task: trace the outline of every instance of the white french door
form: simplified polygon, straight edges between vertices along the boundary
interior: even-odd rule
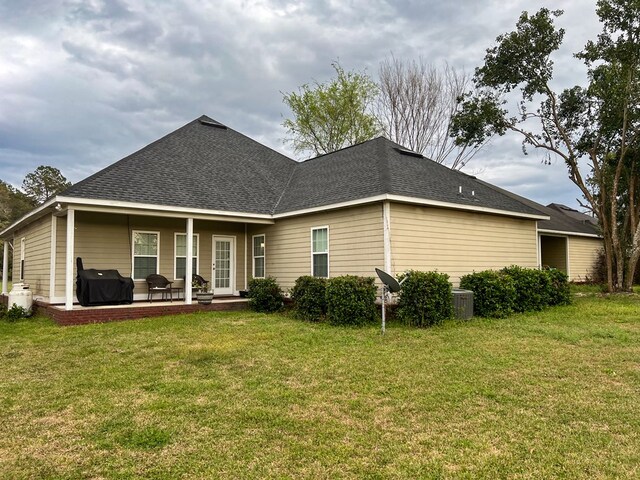
[[[235,237],[231,236],[222,236],[214,235],[212,243],[213,249],[212,278],[214,294],[219,295],[227,294],[230,295],[234,293],[235,287]]]

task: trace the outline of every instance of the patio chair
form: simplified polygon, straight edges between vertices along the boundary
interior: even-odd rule
[[[198,274],[193,274],[192,277],[192,287],[197,288],[201,290],[209,291],[208,290],[209,281],[204,279],[203,277]]]
[[[151,274],[145,278],[146,280],[148,288],[148,301],[151,302],[153,301],[153,295],[159,292],[162,296],[161,299],[165,301],[168,297],[171,302],[172,300],[172,294],[173,290],[172,285],[173,282],[169,281],[166,277],[158,274]]]

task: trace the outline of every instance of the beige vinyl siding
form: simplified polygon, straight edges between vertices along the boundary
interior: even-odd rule
[[[465,274],[486,269],[496,269],[515,264],[525,267],[537,267],[537,238],[535,221],[494,215],[420,206],[392,203],[390,208],[392,268],[395,273],[410,269],[427,271],[436,270],[448,274],[453,284],[458,286],[460,277]]]
[[[29,284],[34,296],[47,299],[49,295],[50,265],[51,249],[51,215],[47,215],[32,223],[25,228],[15,232],[14,237],[13,282],[15,283],[19,281],[21,251],[21,239],[25,237],[25,267],[24,282]]]
[[[100,213],[76,212],[75,225],[75,248],[74,257],[82,257],[85,268],[108,269],[117,269],[121,275],[128,277],[132,275],[132,231],[139,230],[159,233],[159,273],[172,281],[174,276],[175,233],[186,233],[186,220],[169,218]],[[207,281],[212,279],[212,234],[236,236],[236,290],[244,289],[244,224],[194,220],[194,233],[199,234],[199,272]],[[56,284],[56,297],[64,297],[64,287],[66,244],[66,218],[60,218],[58,225]],[[134,294],[146,293],[146,285],[144,281],[136,280]],[[183,287],[184,282],[180,279],[173,285]],[[74,283],[76,273],[74,263]]]
[[[553,236],[541,235],[541,256],[542,266],[555,268],[567,273],[567,237]]]
[[[587,276],[591,277],[594,263],[596,260],[598,250],[603,247],[603,243],[601,239],[583,237],[569,236],[569,277],[570,281],[585,281]]]
[[[382,203],[342,209],[277,220],[273,226],[249,226],[249,240],[252,235],[265,234],[265,253],[266,275],[275,277],[282,288],[286,290],[290,289],[299,276],[311,274],[311,228],[329,226],[329,276],[334,277],[347,274],[367,276],[375,276],[374,267],[384,267],[382,216]],[[251,241],[247,247],[249,274],[251,274]]]

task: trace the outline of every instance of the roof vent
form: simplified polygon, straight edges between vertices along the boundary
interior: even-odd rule
[[[421,154],[407,149],[401,148],[395,148],[395,150],[399,152],[401,154],[413,157],[420,158],[426,158]]]
[[[213,120],[205,119],[200,119],[199,121],[202,125],[219,128],[223,129],[227,129],[228,128],[224,125],[220,123]]]

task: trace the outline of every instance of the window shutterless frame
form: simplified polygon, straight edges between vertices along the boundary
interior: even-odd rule
[[[160,232],[156,231],[132,230],[132,240],[131,244],[132,250],[132,278],[135,280],[146,280],[146,275],[141,278],[136,276],[135,266],[137,258],[155,258],[155,271],[151,271],[148,273],[159,273],[159,263],[160,241]],[[155,254],[136,254],[136,241],[137,235],[156,235],[156,243]]]
[[[179,258],[185,258],[185,272],[186,270],[186,245],[185,248],[185,255],[178,255],[177,249],[178,245],[178,237],[184,237],[186,243],[186,233],[175,232],[174,235],[174,280],[182,280],[184,275],[178,276],[178,269],[177,264]],[[195,233],[197,234],[193,234],[194,240],[194,254],[192,258],[195,262],[193,266],[193,274],[199,273],[199,259],[200,243],[199,234]]]
[[[252,236],[252,278],[266,278],[266,234],[259,234]]]
[[[329,265],[330,263],[329,258],[329,251],[330,249],[329,244],[330,240],[329,233],[329,225],[324,226],[312,227],[310,236],[311,250],[311,275],[329,279],[330,272]],[[326,239],[324,248],[321,248],[321,245],[314,244],[314,236],[315,232],[321,233],[324,229],[326,233]],[[326,272],[316,271],[316,256],[318,259],[322,256],[326,256]],[[326,273],[326,276],[321,274]]]

